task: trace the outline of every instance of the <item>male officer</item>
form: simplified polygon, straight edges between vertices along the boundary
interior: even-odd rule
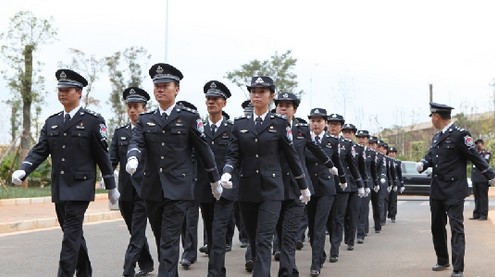
[[[376,176],[375,165],[375,155],[374,151],[369,148],[368,144],[370,135],[368,130],[358,130],[355,135],[357,139],[359,145],[363,148],[364,168],[365,172],[364,176],[368,176],[366,180],[364,180],[365,184],[365,196],[360,199],[360,206],[358,214],[357,233],[357,243],[362,244],[365,238],[369,231],[369,206],[371,195],[371,191],[374,186],[374,180]]]
[[[127,112],[130,122],[116,129],[112,139],[110,151],[110,157],[114,171],[120,162],[118,186],[121,196],[119,202],[119,208],[128,230],[131,236],[125,255],[123,276],[146,276],[149,272],[153,271],[153,261],[145,234],[147,222],[144,200],[140,198],[141,190],[141,184],[145,167],[141,165],[133,176],[129,175],[125,170],[127,159],[128,146],[132,136],[132,130],[136,125],[139,115],[146,111],[146,105],[150,98],[149,94],[143,89],[136,87],[129,87],[123,91],[123,98],[127,107]],[[135,274],[136,261],[141,269]]]
[[[58,220],[63,232],[63,238],[59,261],[58,276],[73,276],[76,272],[77,276],[92,276],[92,271],[82,227],[85,213],[90,201],[94,201],[96,177],[96,163],[101,170],[110,201],[114,204],[118,201],[119,195],[115,182],[112,168],[108,153],[107,137],[105,121],[100,115],[81,107],[80,102],[83,87],[87,86],[87,80],[76,72],[69,69],[58,69],[55,74],[58,81],[58,98],[65,110],[47,118],[41,132],[38,143],[31,150],[20,166],[12,175],[12,182],[18,185],[50,155],[52,159],[52,181],[51,190]]]
[[[487,220],[488,214],[488,192],[489,184],[487,179],[481,173],[474,164],[472,166],[471,179],[473,186],[473,191],[475,202],[475,207],[473,211],[473,217],[469,219],[474,220],[476,219],[481,220]],[[482,139],[476,139],[475,143],[477,150],[480,156],[483,157],[488,164],[490,163],[491,153],[486,150]]]
[[[402,178],[402,174],[401,161],[396,158],[397,148],[393,147],[389,147],[387,154],[392,160],[392,165],[394,168],[396,179],[394,183],[392,184],[392,188],[389,194],[388,199],[388,205],[387,209],[388,209],[387,217],[390,218],[392,223],[394,223],[396,219],[397,211],[397,196],[400,191],[401,194],[404,190],[404,183]]]
[[[453,124],[451,117],[452,107],[442,104],[430,102],[430,115],[433,126],[440,131],[433,136],[430,148],[423,159],[415,165],[420,173],[429,167],[433,168],[432,174],[430,200],[431,220],[431,228],[433,243],[437,258],[437,262],[432,268],[433,272],[444,270],[450,267],[445,224],[446,226],[448,216],[451,232],[451,240],[453,271],[451,277],[463,276],[465,247],[465,237],[463,219],[464,199],[469,195],[466,172],[467,160],[471,161],[492,185],[495,181],[495,172],[489,166],[485,159],[479,155],[469,131],[460,128]]]
[[[150,67],[149,74],[154,84],[154,95],[159,105],[156,110],[141,114],[133,133],[127,156],[128,160],[126,170],[132,175],[140,163],[144,163],[145,168],[142,189],[142,197],[145,201],[146,209],[159,251],[159,265],[158,276],[178,276],[179,244],[181,228],[189,201],[193,199],[193,187],[194,169],[191,157],[193,149],[205,167],[212,189],[212,193],[216,193],[220,186],[219,177],[213,154],[205,139],[203,131],[204,125],[197,112],[176,104],[175,99],[180,90],[179,82],[184,77],[179,70],[169,64],[159,63]],[[144,149],[147,157],[142,156]]]
[[[370,136],[369,145],[372,150],[373,150],[372,155],[374,158],[374,165],[375,170],[374,177],[374,186],[371,194],[372,212],[373,216],[374,226],[375,233],[381,233],[382,211],[384,207],[384,194],[386,194],[387,172],[386,160],[384,155],[378,150],[378,138],[374,136]]]
[[[226,276],[225,259],[226,249],[227,251],[226,239],[228,228],[234,212],[234,201],[236,200],[237,174],[234,174],[234,189],[224,190],[216,198],[209,193],[209,187],[207,173],[202,162],[197,162],[197,173],[195,183],[195,198],[199,203],[204,224],[204,228],[208,242],[207,246],[208,260],[208,272],[207,276]],[[227,99],[231,96],[231,92],[222,82],[215,80],[210,80],[203,87],[208,117],[205,127],[205,132],[206,140],[215,156],[215,160],[218,168],[223,168],[228,145],[231,136],[232,122],[224,117],[223,110],[227,103]]]
[[[397,181],[397,177],[396,170],[394,165],[394,161],[391,157],[387,156],[388,148],[388,144],[381,140],[379,140],[377,149],[384,157],[385,162],[386,166],[386,177],[387,181],[385,189],[381,190],[381,194],[382,200],[384,204],[380,212],[380,217],[382,226],[386,224],[387,214],[389,202],[389,196],[391,191],[393,187]]]

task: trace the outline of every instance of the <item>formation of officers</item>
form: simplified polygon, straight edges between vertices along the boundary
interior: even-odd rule
[[[124,257],[123,276],[144,276],[156,269],[145,232],[148,219],[157,245],[158,276],[178,276],[178,266],[188,268],[196,261],[198,209],[204,221],[204,252],[208,253],[208,276],[226,276],[226,252],[231,249],[235,225],[239,230],[241,247],[245,247],[245,270],[256,276],[270,276],[272,254],[279,263],[279,276],[299,276],[295,258],[297,249],[303,247],[306,237],[312,250],[310,276],[318,276],[325,262],[338,262],[340,245],[344,242],[350,252],[358,244],[364,243],[371,223],[374,233],[380,233],[388,218],[394,223],[397,213],[397,193],[404,191],[400,161],[395,159],[396,149],[345,120],[342,115],[327,112],[325,108],[312,108],[306,120],[295,116],[301,100],[290,92],[277,92],[273,80],[265,76],[255,76],[247,86],[250,99],[243,103],[244,114],[232,121],[223,110],[231,93],[227,86],[216,80],[206,82],[203,89],[207,114],[204,121],[192,103],[177,100],[183,75],[178,69],[168,64],[158,63],[148,70],[154,86],[153,94],[160,107],[149,111],[145,110],[151,95],[141,88],[129,87],[123,93],[130,122],[116,129],[108,152],[106,141],[106,127],[103,118],[80,107],[80,90],[84,86],[83,77],[68,69],[56,74],[59,84],[77,88],[78,102],[48,119],[37,144],[30,153],[19,171],[14,172],[13,181],[20,182],[50,154],[53,160],[53,179],[67,181],[67,185],[53,181],[52,191],[64,237],[62,246],[59,276],[91,276],[91,266],[82,234],[82,219],[88,202],[93,200],[94,186],[80,185],[79,180],[95,181],[95,161],[101,170],[112,202],[117,202],[130,234],[129,244]],[[71,112],[78,118],[69,125],[64,122],[64,114]],[[78,219],[72,225],[62,221],[64,217]],[[74,152],[88,158],[76,162]],[[71,140],[69,149],[73,154],[62,152]],[[59,99],[66,97],[59,85]],[[330,239],[329,247],[325,246],[327,233]],[[184,253],[180,255],[181,236]],[[371,211],[373,222],[367,222]],[[270,111],[273,102],[276,108]]]

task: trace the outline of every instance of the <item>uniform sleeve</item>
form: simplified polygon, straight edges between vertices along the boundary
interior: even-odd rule
[[[495,178],[495,173],[493,169],[489,165],[485,159],[480,155],[476,149],[472,138],[469,132],[465,131],[460,134],[461,139],[457,140],[457,147],[462,154],[464,156],[475,165],[482,174],[489,180]]]
[[[356,182],[358,187],[361,188],[365,187],[361,177],[359,172],[357,163],[356,159],[353,158],[352,153],[353,151],[354,153],[355,149],[352,149],[352,151],[347,151],[346,159],[349,170],[352,176]],[[354,145],[352,145],[351,148],[354,148]]]
[[[113,170],[114,168],[114,171],[119,163],[120,159],[118,148],[118,130],[115,130],[112,138],[110,150],[110,158]]]
[[[215,157],[208,144],[202,129],[203,123],[198,114],[190,127],[191,131],[190,140],[194,148],[196,156],[200,159],[204,167],[204,170],[207,172],[210,183],[216,182],[220,179],[218,171],[216,164]]]
[[[50,152],[47,136],[47,124],[45,120],[45,124],[41,130],[40,136],[38,141],[36,145],[32,148],[20,166],[20,169],[25,171],[27,176],[33,171],[49,156]]]
[[[398,161],[397,162],[396,171],[397,175],[398,183],[399,181],[399,186],[402,187],[404,186],[404,182],[402,176],[402,168],[401,164],[402,164],[400,160]]]
[[[132,137],[129,144],[127,154],[127,159],[134,157],[138,159],[138,161],[141,161],[142,154],[144,150],[145,144],[145,140],[143,132],[143,116],[139,116],[139,117],[138,121],[136,125],[132,130]]]
[[[228,147],[227,153],[225,159],[225,164],[223,168],[223,172],[226,173],[232,174],[237,168],[239,164],[240,158],[240,152],[238,134],[238,121],[237,121],[233,124],[232,128],[230,141]]]
[[[113,170],[108,150],[107,137],[107,128],[104,120],[101,116],[97,116],[97,123],[92,131],[91,140],[91,146],[93,155],[99,168],[102,173],[102,176],[104,180],[106,189],[115,189],[116,185],[114,177]]]
[[[291,130],[288,122],[284,118],[284,123],[278,124],[281,135],[280,137],[279,144],[282,150],[288,164],[291,170],[292,171],[300,189],[307,189],[308,187],[307,181],[305,177],[304,171],[301,165],[297,152],[293,146]]]

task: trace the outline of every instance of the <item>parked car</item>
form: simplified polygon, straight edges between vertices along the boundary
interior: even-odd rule
[[[432,169],[431,167],[420,173],[416,170],[416,162],[412,161],[402,161],[402,175],[404,183],[405,189],[403,194],[407,194],[430,195],[430,185],[431,179]]]

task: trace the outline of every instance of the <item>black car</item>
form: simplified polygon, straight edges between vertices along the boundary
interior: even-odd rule
[[[403,194],[430,195],[430,188],[432,168],[431,167],[421,173],[416,170],[416,162],[412,161],[402,161],[402,175],[404,183],[405,189]]]

